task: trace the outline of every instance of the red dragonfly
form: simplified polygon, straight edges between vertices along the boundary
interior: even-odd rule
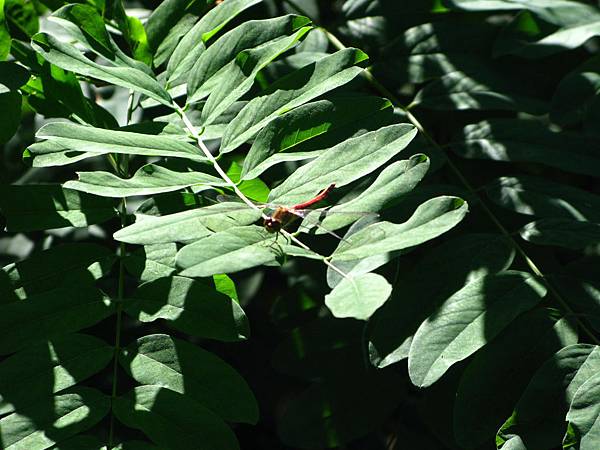
[[[305,217],[304,210],[325,199],[335,187],[335,183],[320,191],[314,198],[295,205],[291,207],[277,206],[270,216],[264,219],[264,225],[268,232],[279,232],[284,227],[299,217]]]

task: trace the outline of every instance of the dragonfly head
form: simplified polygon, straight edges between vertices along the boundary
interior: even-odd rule
[[[282,222],[279,220],[275,218],[271,217],[267,217],[264,221],[264,225],[267,230],[268,231],[274,233],[274,232],[278,232],[281,230],[282,226]]]

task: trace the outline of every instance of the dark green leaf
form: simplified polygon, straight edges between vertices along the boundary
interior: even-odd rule
[[[461,447],[470,448],[493,442],[494,434],[511,410],[534,373],[545,360],[563,347],[577,342],[577,335],[572,325],[565,319],[557,320],[551,310],[537,309],[519,317],[496,338],[478,353],[463,373],[458,389],[454,406],[454,429],[456,438]],[[541,450],[545,447],[528,447]]]
[[[173,274],[176,270],[175,258],[178,250],[176,243],[158,244],[146,245],[142,248],[136,250],[128,255],[125,260],[125,266],[130,273],[132,273],[144,282],[154,280],[158,278],[167,277]]]
[[[493,119],[475,124],[467,125],[460,135],[456,136],[449,146],[461,156],[470,159],[483,159],[499,161],[526,162],[531,162],[558,168],[564,171],[593,176],[598,176],[600,172],[600,158],[596,149],[599,140],[583,136],[579,133],[565,132],[554,132],[543,124],[533,120],[511,119]]]
[[[250,332],[248,321],[241,307],[231,298],[215,290],[215,288],[205,282],[176,276],[162,278],[143,284],[137,289],[132,298],[125,303],[125,312],[143,322],[152,322],[157,319],[165,319],[172,327],[192,335],[226,341],[236,341],[248,338]]]
[[[104,295],[88,282],[75,285],[69,283],[69,287],[59,287],[54,290],[31,296],[21,300],[0,305],[0,327],[5,331],[0,337],[0,354],[7,354],[25,347],[36,340],[53,338],[94,325],[114,312],[114,305],[109,298]]]
[[[121,365],[141,384],[152,384],[161,386],[183,394],[206,407],[227,421],[235,422],[256,423],[258,419],[258,405],[248,385],[234,369],[217,356],[187,342],[162,334],[155,334],[140,338],[123,350],[119,357]]]
[[[574,395],[581,385],[600,370],[600,349],[596,346],[585,344],[574,344],[561,349],[542,365],[531,380],[516,406],[511,417],[504,424],[498,433],[501,438],[518,435],[528,447],[542,450],[551,449],[559,445],[566,430],[566,425],[564,419]]]
[[[204,447],[216,450],[234,450],[239,449],[239,445],[233,432],[220,418],[209,410],[185,395],[157,386],[139,386],[125,396],[116,398],[113,405],[114,412],[118,419],[127,426],[141,430],[160,447],[176,450],[189,449],[190,443],[201,443]]]
[[[30,231],[57,228],[71,226],[80,227],[103,222],[117,215],[116,207],[117,203],[114,199],[101,198],[91,195],[63,188],[59,185],[52,185],[6,185],[0,187],[0,208],[7,221],[7,230],[12,231]]]
[[[429,386],[442,377],[449,367],[474,353],[494,338],[521,313],[535,306],[546,293],[545,287],[532,276],[523,272],[507,271],[501,273],[488,275],[475,279],[445,301],[416,331],[410,348],[408,365],[411,382],[420,387]]]
[[[81,334],[69,334],[46,342],[34,343],[23,350],[5,359],[0,365],[0,414],[9,413],[15,410],[20,411],[42,398],[50,398],[52,394],[74,385],[83,380],[95,374],[105,367],[114,356],[114,349],[102,341],[94,337]]]
[[[12,414],[0,419],[0,438],[5,449],[46,449],[56,443],[90,428],[98,422],[110,411],[110,398],[95,389],[80,387],[72,390],[68,393],[42,399],[37,403],[30,405],[19,413]]]
[[[520,213],[545,218],[562,218],[583,221],[600,222],[600,196],[593,194],[581,189],[543,179],[525,176],[517,177],[503,177],[488,185],[486,192],[493,201],[502,206]]]
[[[528,224],[519,231],[522,238],[530,242],[540,245],[544,245],[557,246],[577,250],[589,248],[593,250],[600,242],[600,224],[579,221],[561,218],[546,218]]]
[[[415,267],[397,282],[402,286],[370,321],[369,334],[369,355],[372,362],[379,367],[384,367],[408,357],[409,351],[413,336],[421,324],[449,297],[465,285],[483,276],[507,269],[513,261],[514,251],[507,239],[499,235],[483,234],[466,234],[430,250]],[[422,274],[434,274],[436,276],[424,278]]]

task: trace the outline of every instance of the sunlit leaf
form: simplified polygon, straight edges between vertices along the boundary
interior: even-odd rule
[[[359,276],[346,278],[335,287],[332,292],[325,297],[325,303],[335,317],[342,318],[353,318],[361,320],[366,320],[380,307],[384,304],[391,294],[392,287],[385,278],[380,275],[368,273]]]

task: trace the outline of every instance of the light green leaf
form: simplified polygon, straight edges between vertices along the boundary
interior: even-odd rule
[[[525,176],[517,177],[503,177],[489,184],[486,189],[486,193],[494,202],[511,210],[524,214],[547,218],[561,218],[582,221],[600,222],[600,196],[591,193],[565,184],[560,184],[540,178]]]
[[[151,49],[154,51],[158,48],[169,32],[188,11],[191,12],[202,13],[209,7],[213,0],[167,0],[162,2],[155,8],[145,24],[149,44]]]
[[[464,234],[429,251],[412,269],[398,280],[398,285],[402,286],[382,308],[370,319],[369,336],[369,355],[372,363],[380,368],[388,366],[408,357],[409,351],[414,334],[427,317],[434,315],[436,309],[453,294],[469,283],[483,276],[508,269],[514,259],[514,251],[509,241],[500,235],[484,234]],[[435,277],[424,277],[423,274],[435,274]]]
[[[92,427],[108,413],[110,408],[110,398],[95,389],[80,387],[71,390],[67,393],[43,399],[17,413],[12,414],[0,419],[0,439],[5,450],[30,449],[45,449],[60,441]]]
[[[124,309],[128,314],[143,322],[152,322],[158,319],[164,319],[174,328],[195,336],[205,337],[229,342],[247,339],[250,333],[248,321],[242,309],[236,301],[219,292],[212,286],[202,281],[177,276],[161,278],[141,285],[135,292],[132,299],[125,302]]]
[[[168,34],[159,43],[153,58],[153,65],[156,67],[162,66],[165,62],[169,61],[170,58],[181,39],[192,29],[198,20],[197,15],[187,13],[172,27],[168,30]]]
[[[109,248],[90,243],[79,242],[77,243],[67,243],[36,253],[21,261],[7,265],[3,269],[11,283],[13,289],[18,290],[20,297],[40,293],[56,287],[65,278],[65,274],[73,274],[77,272],[82,272],[82,277],[89,277],[97,279],[107,274],[116,260],[116,255]]]
[[[227,0],[217,5],[204,15],[181,40],[178,44],[169,60],[167,67],[167,73],[170,85],[173,81],[178,80],[183,74],[187,74],[191,72],[194,65],[206,48],[205,43],[215,35],[234,18],[244,10],[260,2],[262,0]]]
[[[393,109],[389,100],[377,97],[342,97],[338,96],[330,99],[319,100],[298,107],[274,119],[258,134],[244,161],[243,178],[249,179],[256,177],[269,167],[287,158],[299,160],[305,157],[306,151],[315,151],[315,141],[319,142],[318,137],[329,137],[328,141],[333,141],[332,135],[336,135],[340,142],[365,126],[365,122],[376,115],[380,125],[387,125],[384,120],[392,114]],[[320,144],[319,149],[326,148]]]
[[[557,246],[577,250],[597,248],[600,243],[600,224],[573,220],[561,218],[546,218],[528,224],[520,230],[521,237],[527,241],[540,245],[544,245]]]
[[[300,16],[288,15],[271,19],[255,21],[247,21],[225,34],[214,42],[206,51],[200,53],[190,71],[186,72],[187,82],[188,104],[200,100],[207,95],[217,87],[215,83],[217,73],[230,62],[234,60],[241,51],[258,46],[279,37],[291,34],[310,23],[310,19]],[[194,51],[192,55],[197,56]]]
[[[7,231],[30,231],[57,228],[70,226],[80,227],[103,222],[117,215],[116,207],[118,203],[112,199],[101,198],[72,190],[64,189],[59,185],[5,185],[0,187],[0,208],[7,221]]]
[[[282,204],[293,204],[310,199],[319,191],[334,183],[339,187],[349,184],[372,172],[388,161],[405,148],[418,132],[412,125],[404,124],[398,124],[382,128],[345,141],[326,151],[318,158],[299,168],[281,184],[271,191],[269,201]]]
[[[239,450],[239,445],[234,433],[219,417],[208,409],[186,396],[165,388],[150,385],[137,387],[124,396],[115,398],[113,409],[117,418],[127,426],[141,430],[160,447],[176,450],[189,449],[190,443],[202,443],[203,446],[212,450]]]
[[[257,178],[255,179],[240,181],[242,168],[240,165],[233,161],[227,171],[227,174],[232,181],[238,185],[238,189],[251,200],[263,203],[267,201],[270,190],[268,186],[261,180]]]
[[[259,72],[275,59],[298,43],[312,27],[302,27],[292,35],[280,37],[256,47],[239,52],[234,60],[221,69],[215,76],[220,79],[219,88],[211,92],[202,110],[201,123],[210,125],[247,92],[251,89]]]
[[[486,71],[481,68],[472,77],[460,71],[456,71],[445,74],[439,79],[428,84],[418,93],[410,106],[420,106],[437,110],[497,110],[524,111],[534,114],[543,114],[549,109],[549,105],[545,102],[520,93],[519,85],[513,86],[495,72],[490,70]]]
[[[565,346],[576,343],[578,338],[575,328],[565,317],[561,319],[557,312],[539,308],[520,316],[492,341],[477,353],[462,374],[454,403],[454,434],[459,445],[465,448],[478,447],[492,441],[492,437],[510,412],[533,375],[546,359]],[[527,446],[531,449],[541,450],[547,447]],[[557,442],[549,448],[556,448]],[[496,318],[491,318],[489,322],[494,322]],[[514,362],[518,364],[516,368]]]
[[[598,401],[600,393],[600,373],[596,372],[593,376],[588,379],[574,394],[566,419],[569,423],[569,427],[573,430],[576,437],[577,448],[580,450],[594,450],[600,438],[600,422],[598,419],[600,416],[600,402]]]
[[[421,180],[425,175],[429,167],[429,159],[424,155],[415,155],[408,160],[396,161],[385,168],[379,175],[372,184],[356,197],[347,202],[340,203],[329,209],[327,214],[323,220],[319,222],[323,228],[316,229],[316,234],[323,234],[327,230],[333,231],[348,225],[359,217],[351,212],[375,213],[380,211],[393,202],[412,190]],[[311,218],[310,214],[304,221],[309,225]]]
[[[24,299],[0,305],[0,326],[4,331],[0,338],[0,354],[7,354],[28,346],[32,342],[41,339],[49,339],[92,326],[105,318],[114,312],[114,303],[88,282],[81,284],[58,288],[28,297]]]
[[[46,139],[53,144],[49,147],[47,143],[35,144],[28,147],[28,151],[34,158],[39,155],[66,149],[78,152],[94,153],[98,155],[112,153],[139,155],[173,157],[185,158],[197,161],[206,161],[206,158],[196,146],[183,141],[179,138],[163,135],[151,135],[125,131],[110,130],[80,125],[72,123],[54,122],[41,127],[36,134],[37,138]]]
[[[0,365],[0,414],[10,413],[16,410],[20,411],[42,398],[46,398],[57,392],[72,386],[102,370],[112,359],[114,355],[114,349],[102,341],[94,337],[81,334],[69,334],[64,336],[44,342],[32,344],[25,349],[7,358]]]
[[[368,320],[371,315],[380,307],[385,303],[390,296],[392,291],[392,287],[383,276],[372,273],[368,273],[353,277],[345,278],[335,287],[331,293],[325,296],[325,303],[335,317],[340,318],[353,318],[361,320]]]
[[[205,277],[220,273],[231,273],[265,264],[274,265],[282,256],[282,249],[277,248],[275,242],[275,236],[260,226],[246,226],[244,227],[235,227],[216,233],[185,246],[178,252],[176,260],[178,266],[182,268],[181,275],[193,277]]]
[[[599,177],[600,171],[600,157],[595,149],[598,145],[598,140],[572,132],[554,132],[542,123],[533,120],[513,119],[494,119],[465,126],[461,134],[454,138],[449,147],[461,156],[470,159],[483,159],[499,161],[524,162],[531,162],[558,168],[564,171]]]
[[[526,273],[514,271],[507,271],[502,273],[481,277],[468,284],[445,301],[443,305],[421,324],[414,336],[410,349],[408,367],[411,380],[416,386],[425,387],[432,385],[455,363],[463,360],[484,346],[521,313],[535,306],[546,293],[546,289],[532,276]]]
[[[468,205],[464,200],[454,197],[437,197],[420,205],[409,220],[401,224],[396,224],[388,222],[379,222],[371,225],[350,236],[340,243],[332,255],[333,261],[353,260],[412,247],[434,238],[446,232],[458,224],[464,217],[468,211]]]
[[[146,245],[142,248],[137,249],[133,252],[127,255],[124,261],[126,269],[137,277],[142,281],[152,281],[158,278],[167,277],[173,274],[176,270],[175,258],[178,250],[176,243],[164,243],[162,244],[156,244]]]
[[[135,244],[153,244],[175,242],[190,242],[207,237],[214,231],[222,231],[232,227],[248,225],[260,219],[262,213],[239,203],[225,202],[206,207],[199,208],[159,217],[145,216],[138,216],[137,222],[116,232],[113,237],[119,241]]]
[[[288,111],[320,96],[352,80],[364,69],[355,66],[367,60],[367,55],[357,49],[347,48],[306,66],[278,80],[259,96],[252,99],[228,126],[223,137],[220,152],[225,153],[232,151],[255,135],[263,127],[278,116]]]
[[[79,180],[66,182],[63,187],[107,197],[124,197],[142,195],[148,195],[179,190],[188,187],[193,187],[195,192],[204,189],[209,189],[213,186],[222,186],[226,183],[221,179],[202,172],[176,172],[163,167],[152,164],[147,164],[136,171],[134,175],[128,179],[121,178],[109,172],[96,171],[92,172],[77,172]]]
[[[206,407],[227,421],[234,422],[256,423],[258,419],[258,407],[252,392],[242,377],[227,363],[215,355],[187,342],[162,334],[156,334],[142,337],[138,339],[121,352],[119,360],[124,369],[137,381],[142,384],[152,384],[164,387],[180,393]]]
[[[168,107],[172,109],[173,101],[167,91],[153,78],[143,71],[129,67],[113,67],[103,66],[90,60],[72,46],[61,42],[51,35],[44,33],[38,33],[32,39],[32,46],[49,62],[62,68],[84,76],[97,79],[142,93]]]
[[[501,439],[507,439],[513,435],[519,435],[523,441],[529,448],[542,449],[550,449],[558,446],[566,430],[564,418],[575,393],[584,382],[600,371],[600,347],[588,344],[573,344],[562,349],[556,353],[540,367],[533,377],[516,405],[512,415],[499,430],[498,434]]]

